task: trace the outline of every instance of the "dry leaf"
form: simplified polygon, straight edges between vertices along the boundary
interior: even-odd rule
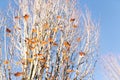
[[[49,24],[47,23],[46,22],[43,26],[43,28],[44,30],[49,29]]]
[[[8,28],[6,28],[6,32],[10,33],[12,31]]]
[[[17,77],[24,75],[23,74],[25,73],[21,72],[17,72],[13,75]]]
[[[47,61],[44,59],[38,58],[39,61],[45,63]]]
[[[45,41],[41,41],[42,46],[43,45],[46,45],[48,43]]]
[[[75,71],[71,69],[67,69],[66,72],[69,73],[73,72]]]
[[[50,67],[46,64],[45,63],[44,68],[48,68]]]
[[[28,63],[29,62],[33,62],[33,58],[27,58]]]
[[[33,33],[37,32],[37,29],[32,29],[32,31]]]
[[[44,55],[40,53],[38,54],[33,55],[36,57],[39,56],[37,57],[42,57]]]
[[[85,53],[83,52],[79,52],[80,57],[81,56],[85,56]]]
[[[15,19],[20,19],[20,17],[19,16],[15,16]]]
[[[70,22],[74,22],[75,20],[75,18],[71,18],[70,21]]]
[[[73,25],[73,28],[77,28],[78,26],[77,25]]]
[[[29,16],[30,15],[26,14],[23,16],[26,21],[28,20]]]
[[[53,46],[57,46],[59,45],[55,42],[54,41]]]
[[[61,19],[61,15],[60,17],[58,14],[57,19]]]
[[[63,43],[65,47],[69,48],[71,46],[69,42],[66,41]]]
[[[81,40],[81,38],[77,38],[77,42],[80,42]]]
[[[10,61],[6,60],[2,63],[7,64],[9,64],[9,62]]]
[[[53,39],[51,38],[48,39],[49,42],[53,42]]]
[[[52,31],[56,33],[58,29],[56,28],[58,27],[55,27],[51,30],[54,30]]]

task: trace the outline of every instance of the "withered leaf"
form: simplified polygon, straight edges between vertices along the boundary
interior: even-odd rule
[[[17,77],[24,75],[23,74],[25,73],[21,72],[17,72],[13,75]]]

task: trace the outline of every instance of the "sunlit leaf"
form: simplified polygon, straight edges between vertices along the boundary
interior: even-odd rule
[[[65,47],[69,48],[71,46],[69,42],[66,41],[63,43]]]
[[[32,31],[33,33],[37,32],[37,29],[32,29]]]
[[[39,56],[37,57],[43,57],[43,54],[39,53],[40,54],[34,54],[35,57]]]
[[[57,19],[61,19],[61,15],[60,17],[58,14]]]
[[[66,72],[69,73],[73,72],[75,71],[71,69],[67,69]]]
[[[46,60],[42,58],[43,59],[39,58],[38,59],[40,62],[45,63],[46,61]]]
[[[46,64],[45,63],[44,68],[48,68],[50,67]]]
[[[6,60],[2,63],[7,64],[9,64],[9,62],[10,61]]]
[[[29,62],[33,62],[34,59],[32,58],[27,58],[28,63]]]
[[[46,45],[47,43],[47,41],[41,41],[42,46],[43,45]]]
[[[44,30],[49,29],[49,24],[47,23],[46,22],[43,26],[43,28]]]
[[[55,27],[51,30],[54,30],[52,31],[56,33],[58,31],[57,27]]]
[[[53,38],[48,38],[49,43],[50,42],[53,42]]]

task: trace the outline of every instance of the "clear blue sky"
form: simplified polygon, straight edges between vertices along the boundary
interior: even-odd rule
[[[80,1],[82,7],[83,6],[87,6],[89,9],[92,15],[92,18],[100,22],[100,48],[99,50],[101,55],[104,54],[112,53],[116,54],[120,54],[120,0],[77,0]],[[98,64],[96,71],[96,79],[94,80],[106,80],[103,76],[99,66]],[[0,0],[0,9],[6,9],[7,7],[8,0]]]
[[[100,20],[100,47],[99,51],[100,49],[100,54],[102,55],[112,53],[116,54],[120,54],[120,0],[80,0],[81,2],[81,6],[87,6],[91,12],[93,19],[98,20],[96,19]],[[102,76],[106,74],[103,74],[101,69],[99,64],[98,66],[97,64],[96,72],[97,76],[96,74],[96,79],[94,80],[106,80],[105,77]]]

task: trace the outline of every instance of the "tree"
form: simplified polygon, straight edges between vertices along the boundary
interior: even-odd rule
[[[103,68],[105,75],[106,73],[106,78],[110,80],[119,80],[120,78],[120,68],[119,70],[120,66],[120,62],[119,64],[120,58],[118,54],[118,56],[111,54],[110,55],[106,55],[102,56],[101,61],[102,64],[104,68]]]
[[[88,11],[87,9],[85,13],[76,9],[76,1],[72,0],[23,0],[19,0],[11,3],[9,7],[9,12],[8,10],[7,15],[4,21],[5,25],[1,27],[3,29],[4,37],[1,42],[5,42],[4,43],[1,50],[2,57],[1,62],[1,67],[2,79],[7,80],[17,79],[28,80],[77,80],[92,79],[92,77],[96,61],[98,45],[98,40],[99,34],[98,25],[95,24],[92,20]]]

